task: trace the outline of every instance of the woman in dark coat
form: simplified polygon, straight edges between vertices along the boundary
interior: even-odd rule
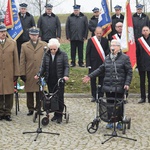
[[[59,88],[57,85],[58,80],[61,78],[62,78],[66,81],[69,80],[69,69],[68,58],[67,54],[59,49],[60,45],[59,41],[55,38],[53,38],[49,40],[48,47],[49,48],[47,52],[45,52],[42,62],[41,68],[37,77],[36,75],[35,78],[36,80],[38,77],[39,76],[44,76],[45,78],[45,80],[48,86],[49,93],[54,93]],[[60,84],[59,97],[59,102],[60,100],[59,107],[59,112],[63,112],[64,106],[64,84]],[[54,115],[54,117],[50,120],[53,121],[57,120],[57,123],[61,123],[62,121],[62,113],[59,113],[55,112]]]
[[[132,70],[130,61],[128,56],[122,53],[121,50],[121,46],[120,42],[116,40],[112,40],[111,42],[111,46],[110,48],[111,52],[106,58],[103,64],[97,69],[90,74],[86,76],[83,78],[83,82],[87,83],[90,79],[91,78],[99,76],[100,74],[104,73],[104,79],[102,89],[106,94],[108,104],[109,103],[114,103],[114,100],[109,100],[110,97],[115,99],[116,98],[118,99],[123,98],[124,94],[124,90],[128,90],[131,82],[132,76]],[[120,111],[118,115],[118,121],[121,121],[123,116],[123,111]],[[108,124],[107,124],[106,128],[112,128],[114,124],[110,123]],[[108,111],[108,117],[110,120],[111,123],[112,111],[110,114]],[[123,127],[121,126],[120,122],[117,124],[117,128],[120,129]]]

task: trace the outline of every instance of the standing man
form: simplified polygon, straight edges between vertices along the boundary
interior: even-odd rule
[[[16,81],[18,76],[19,76],[19,65],[17,49],[16,43],[14,40],[10,40],[12,39],[6,37],[6,34],[7,30],[5,25],[4,24],[0,24],[0,120],[4,119],[7,121],[12,121],[11,116],[11,110],[13,106],[13,101],[14,85],[14,81]]]
[[[150,104],[150,50],[149,52],[150,48],[150,31],[149,27],[145,26],[142,29],[142,37],[139,38],[137,44],[137,49],[136,53],[137,57],[137,67],[139,71],[140,81],[141,101],[140,99],[139,103],[143,103],[146,102],[146,94],[145,83],[146,75],[147,73],[148,85],[148,101]]]
[[[29,39],[29,30],[28,32],[29,28],[30,28],[34,26],[35,26],[35,22],[33,16],[29,13],[27,11],[27,6],[29,6],[25,3],[22,3],[18,6],[20,6],[19,10],[20,9],[19,15],[23,30],[23,32],[21,36],[17,39],[17,45],[19,58],[20,60],[21,49],[21,45],[25,42],[29,41],[30,37]]]
[[[78,59],[79,57],[78,63],[80,67],[84,67],[83,56],[83,48],[84,40],[88,39],[87,38],[88,32],[88,22],[87,18],[84,14],[80,12],[80,5],[74,5],[73,8],[74,8],[74,12],[68,17],[66,24],[66,38],[70,41],[71,49],[71,67],[75,67],[76,65],[76,50],[78,47]]]
[[[142,29],[144,26],[148,26],[149,27],[150,26],[149,19],[147,15],[143,13],[142,12],[144,5],[139,4],[136,6],[137,12],[135,14],[134,13],[132,18],[133,20],[133,27],[134,31],[135,41],[139,40],[137,39],[140,38],[142,35]]]
[[[86,49],[86,67],[90,68],[89,69],[89,74],[98,68],[104,61],[106,55],[109,54],[109,46],[108,41],[107,39],[102,37],[103,32],[101,27],[96,27],[95,32],[95,36],[91,37],[88,41]],[[95,102],[96,100],[96,88],[97,78],[95,77],[90,80],[91,88],[92,99],[91,102]],[[99,76],[98,77],[98,84],[102,86],[100,88],[98,94],[99,97],[103,97],[103,92],[101,91],[103,83],[103,75]]]
[[[46,7],[45,11],[47,11],[41,16],[40,17],[38,21],[37,26],[40,30],[40,36],[41,40],[42,40],[48,43],[48,41],[52,38],[57,38],[59,40],[61,37],[61,26],[59,18],[53,13],[52,14],[52,10],[53,6],[50,4],[46,4],[45,9]]]
[[[118,22],[117,24],[116,22],[115,28],[116,32],[113,36],[112,34],[112,39],[115,39],[120,40],[121,38],[123,27],[123,23],[122,22]]]
[[[116,31],[115,27],[116,23],[121,22],[123,23],[124,17],[125,16],[121,14],[121,9],[122,7],[118,5],[117,4],[114,8],[115,10],[115,14],[111,17],[112,21],[112,29],[111,36],[115,34],[116,34]]]
[[[46,44],[48,43],[38,40],[39,34],[39,29],[35,27],[33,27],[29,29],[29,33],[30,41],[27,42],[23,44],[21,50],[20,67],[20,72],[21,78],[25,83],[25,91],[27,94],[27,106],[29,111],[27,114],[28,116],[33,114],[35,108],[37,111],[39,99],[40,94],[39,91],[39,85],[38,85],[36,80],[34,80],[34,75],[37,74],[38,71],[40,67],[42,59],[42,57],[44,53],[44,46],[48,45]],[[34,107],[34,91],[36,94],[36,104],[34,109]]]
[[[95,7],[92,11],[93,11],[93,15],[91,19],[89,21],[88,27],[92,34],[90,35],[92,36],[96,35],[94,33],[98,23],[99,13],[100,15],[99,8]]]

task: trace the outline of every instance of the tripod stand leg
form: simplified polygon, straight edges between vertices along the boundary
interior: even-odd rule
[[[130,140],[137,141],[136,139],[128,138],[128,137],[116,136],[118,137]]]
[[[112,135],[111,137],[107,139],[103,142],[100,144],[103,144],[108,141],[112,138],[114,137]]]

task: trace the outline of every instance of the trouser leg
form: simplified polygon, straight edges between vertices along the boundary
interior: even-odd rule
[[[71,46],[71,64],[75,65],[76,61],[76,49],[77,45],[76,47],[76,41],[72,41],[70,42]]]
[[[150,104],[150,71],[147,71],[148,84],[148,101]]]
[[[9,95],[5,95],[5,99],[3,100],[5,100],[5,104],[4,108],[5,112],[5,116],[10,115],[11,115],[11,111],[13,106],[13,94],[7,94]]]
[[[78,63],[79,65],[83,65],[83,46],[84,42],[82,41],[77,41],[78,49],[78,59],[79,57]]]
[[[4,95],[0,95],[0,116],[3,116],[4,114]]]
[[[146,95],[145,84],[145,75],[146,77],[145,71],[139,71],[140,81],[140,87],[141,97],[144,101],[146,99]]]
[[[34,93],[32,92],[27,92],[27,106],[29,111],[34,111]]]

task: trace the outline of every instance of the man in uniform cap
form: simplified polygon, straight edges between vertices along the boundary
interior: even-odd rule
[[[138,4],[135,6],[137,11],[134,15],[133,13],[133,18],[132,16],[133,20],[133,26],[135,39],[136,42],[138,38],[142,36],[142,29],[144,26],[148,26],[149,28],[150,24],[149,21],[149,17],[145,14],[142,12],[144,5]]]
[[[22,3],[18,6],[20,6],[19,11],[20,9],[19,15],[23,30],[23,32],[19,38],[17,40],[17,44],[19,59],[20,57],[21,49],[21,45],[25,42],[29,41],[30,38],[29,37],[28,31],[29,29],[30,28],[34,26],[35,26],[35,22],[33,16],[29,13],[27,11],[27,6],[29,6],[25,3]]]
[[[95,7],[92,11],[93,11],[93,15],[91,19],[89,21],[88,27],[91,32],[92,32],[91,36],[92,36],[96,35],[94,33],[98,23],[99,14],[100,14],[99,8]]]
[[[88,32],[88,22],[87,18],[84,14],[80,12],[80,5],[74,5],[73,7],[74,11],[68,18],[66,22],[66,38],[70,41],[71,49],[71,65],[69,66],[74,67],[76,64],[76,49],[78,49],[78,59],[79,57],[78,63],[80,67],[84,67],[83,56],[83,48],[84,40],[88,39],[87,38]]]
[[[11,110],[13,106],[13,101],[14,85],[14,81],[16,81],[18,76],[19,76],[19,65],[17,48],[16,43],[15,41],[9,38],[7,38],[6,34],[7,30],[5,25],[4,24],[0,24],[0,120],[4,119],[7,121],[11,121]]]
[[[117,5],[113,8],[115,9],[115,14],[111,17],[112,21],[112,26],[111,24],[112,30],[112,31],[109,35],[109,40],[113,39],[111,38],[115,33],[116,35],[116,32],[115,27],[116,23],[121,22],[123,23],[124,17],[125,16],[121,14],[121,8],[123,8],[119,5]]]
[[[35,108],[37,111],[39,99],[39,86],[37,83],[37,81],[35,81],[34,76],[38,71],[40,67],[42,58],[44,53],[44,47],[48,44],[38,39],[39,35],[39,29],[35,27],[33,27],[29,29],[29,35],[30,39],[29,41],[22,44],[20,62],[20,74],[21,78],[25,83],[25,91],[27,94],[27,105],[29,112],[26,114],[29,116],[33,114]],[[34,109],[34,107],[34,91],[36,94],[36,104]]]
[[[52,12],[53,5],[49,4],[46,4],[45,7],[46,12],[42,15],[40,17],[38,21],[37,26],[40,30],[40,36],[41,40],[42,40],[48,43],[48,41],[52,38],[57,38],[59,40],[61,37],[61,26],[59,18]]]

